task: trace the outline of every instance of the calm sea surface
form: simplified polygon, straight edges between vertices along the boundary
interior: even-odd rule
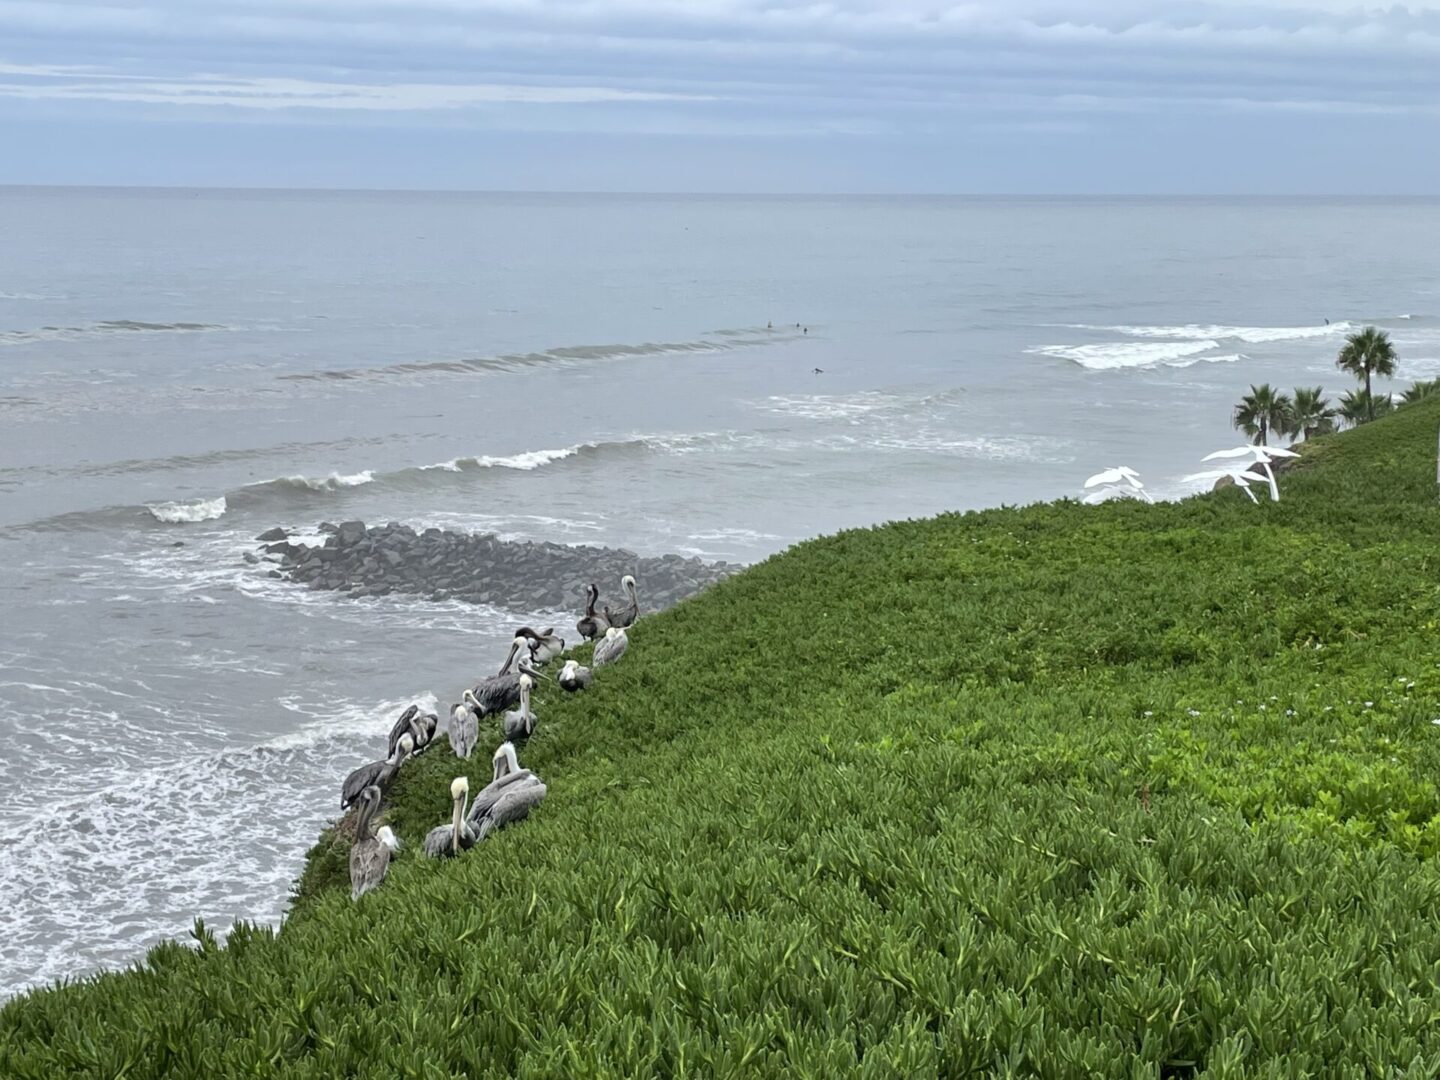
[[[194,920],[280,919],[290,883],[352,766],[380,755],[391,716],[412,699],[445,701],[498,662],[506,629],[537,614],[404,599],[360,600],[296,589],[241,559],[262,529],[359,518],[752,562],[815,533],[939,511],[1078,495],[1084,477],[1114,463],[1134,466],[1157,495],[1184,496],[1205,452],[1234,443],[1229,408],[1251,382],[1347,388],[1332,360],[1346,329],[1373,322],[1393,333],[1406,381],[1440,373],[1440,201],[725,198],[0,189],[0,791],[0,992],[131,961]]]

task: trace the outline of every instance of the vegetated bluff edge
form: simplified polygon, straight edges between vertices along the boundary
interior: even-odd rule
[[[355,904],[339,885],[343,840],[318,845],[282,931],[239,925],[223,948],[197,927],[198,949],[163,944],[138,969],[28,994],[0,1009],[0,1075],[10,1077],[358,1076],[1431,1076],[1440,1070],[1440,871],[1440,668],[1434,642],[1440,615],[1436,441],[1440,399],[1427,399],[1351,432],[1317,440],[1282,478],[1283,501],[1253,505],[1234,489],[1171,504],[1065,502],[894,523],[803,543],[634,628],[630,656],[581,696],[544,686],[526,762],[547,778],[552,795],[531,818],[460,859],[436,865],[418,854],[421,831],[445,819],[452,775],[483,783],[494,727],[463,771],[443,744],[401,771],[389,820],[407,843],[384,886]]]

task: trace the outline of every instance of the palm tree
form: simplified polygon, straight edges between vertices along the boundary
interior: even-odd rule
[[[1326,434],[1333,430],[1335,411],[1323,396],[1323,387],[1316,386],[1311,388],[1297,387],[1294,392],[1286,433],[1291,436],[1300,436],[1307,440],[1317,435]]]
[[[1346,391],[1340,400],[1338,414],[1345,421],[1354,426],[1372,419],[1377,415],[1392,411],[1395,405],[1389,394],[1373,397],[1364,390]]]
[[[1266,445],[1268,436],[1272,431],[1283,433],[1288,425],[1292,404],[1288,396],[1276,392],[1268,383],[1257,386],[1252,384],[1250,393],[1234,408],[1233,426],[1243,431],[1262,445]]]
[[[1430,396],[1440,391],[1440,379],[1419,380],[1402,393],[1403,404],[1411,404]]]
[[[1372,394],[1371,376],[1393,377],[1397,358],[1395,351],[1387,333],[1372,326],[1349,335],[1337,358],[1337,367],[1363,381],[1366,400],[1373,407],[1365,419],[1374,419],[1373,406],[1378,403]]]

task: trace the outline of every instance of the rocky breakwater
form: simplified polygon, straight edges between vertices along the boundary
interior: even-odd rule
[[[491,534],[460,533],[432,528],[421,531],[393,522],[378,527],[352,520],[338,525],[322,523],[323,545],[295,540],[285,529],[272,529],[258,537],[261,553],[246,553],[247,562],[272,561],[271,575],[311,588],[335,590],[356,597],[413,594],[437,601],[451,599],[507,607],[527,612],[583,607],[585,585],[595,581],[602,593],[601,603],[619,607],[626,602],[619,581],[625,573],[637,578],[642,612],[664,609],[741,569],[738,565],[677,556],[643,557],[625,549],[502,540]]]

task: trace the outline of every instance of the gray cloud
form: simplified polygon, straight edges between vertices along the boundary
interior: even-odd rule
[[[0,0],[0,115],[150,123],[263,115],[268,123],[349,124],[357,116],[515,132],[630,132],[639,135],[703,134],[719,138],[941,138],[956,132],[1075,143],[1076,135],[1122,131],[1146,119],[1222,129],[1237,117],[1273,117],[1276,124],[1360,123],[1364,118],[1389,117],[1415,125],[1415,139],[1432,139],[1440,94],[1440,0],[1378,8],[1335,0],[1104,0],[1083,4],[1030,0],[424,0]]]

